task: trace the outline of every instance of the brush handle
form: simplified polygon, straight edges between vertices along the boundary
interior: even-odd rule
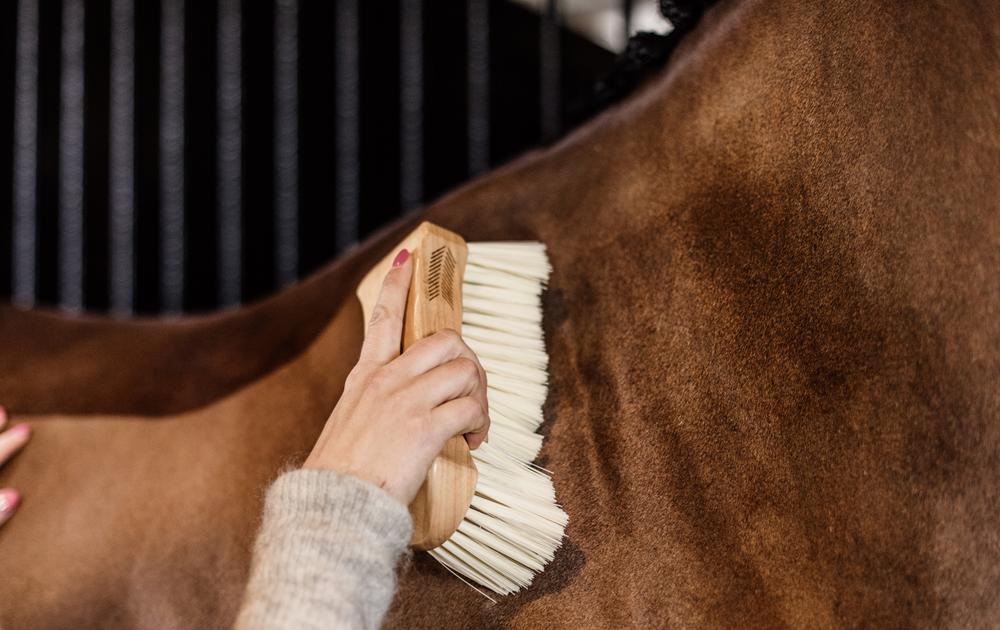
[[[423,338],[447,328],[460,332],[462,323],[462,285],[468,247],[460,236],[425,221],[365,276],[357,290],[367,322],[376,303],[383,279],[396,252],[404,247],[409,250],[414,267],[404,320],[402,350]],[[432,463],[426,479],[409,508],[414,526],[411,548],[426,550],[439,546],[455,532],[465,515],[474,493],[478,475],[467,444],[462,434],[448,440],[443,450]]]

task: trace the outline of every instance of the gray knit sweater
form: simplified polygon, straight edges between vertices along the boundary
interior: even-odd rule
[[[267,492],[261,528],[256,542],[250,580],[236,627],[240,630],[270,629],[378,628],[394,594],[396,564],[406,549],[411,535],[412,523],[406,507],[376,486],[351,476],[330,471],[296,470],[280,475]]]

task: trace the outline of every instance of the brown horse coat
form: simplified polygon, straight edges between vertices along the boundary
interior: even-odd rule
[[[492,606],[421,556],[405,568],[388,624],[395,627],[791,626],[986,627],[1000,624],[1000,110],[1000,14],[991,2],[857,4],[840,1],[725,3],[707,14],[657,78],[630,99],[550,150],[529,156],[436,202],[424,215],[474,240],[536,238],[548,243],[555,270],[545,303],[552,378],[544,459],[571,519],[565,547],[531,589]],[[34,443],[0,475],[0,484],[22,487],[27,500],[0,536],[0,626],[12,628],[226,626],[238,607],[263,488],[284,464],[301,459],[321,428],[360,345],[362,318],[350,291],[360,275],[404,233],[414,216],[307,282],[253,308],[174,324],[77,322],[42,314],[0,310],[0,398],[37,426]]]

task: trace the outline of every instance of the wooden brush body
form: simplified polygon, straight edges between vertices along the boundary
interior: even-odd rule
[[[370,321],[385,275],[391,267],[392,260],[401,248],[409,249],[413,265],[413,272],[404,321],[401,351],[422,339],[444,329],[451,329],[460,332],[462,325],[462,279],[467,257],[467,245],[459,235],[425,221],[368,273],[359,285],[357,294],[362,306],[366,322]],[[439,546],[455,532],[465,515],[475,491],[477,472],[464,436],[458,435],[449,439],[430,467],[427,478],[409,507],[414,525],[411,547],[421,550],[428,550]]]

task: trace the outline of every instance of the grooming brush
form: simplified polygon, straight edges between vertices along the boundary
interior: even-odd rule
[[[367,274],[356,290],[368,321],[395,252],[404,247],[410,251],[414,267],[404,322],[402,349],[446,327],[459,331],[486,370],[491,427],[488,441],[472,452],[461,434],[450,439],[432,464],[425,482],[409,507],[415,528],[410,547],[427,551],[452,573],[504,596],[527,586],[552,558],[562,540],[568,516],[556,502],[550,474],[532,463],[542,446],[542,436],[537,433],[547,390],[547,360],[541,324],[541,294],[551,270],[542,242],[497,242],[467,243],[458,235],[425,221]]]

